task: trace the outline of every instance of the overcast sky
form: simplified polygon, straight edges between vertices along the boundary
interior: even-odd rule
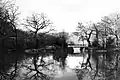
[[[40,13],[44,12],[43,13],[47,14],[48,18],[51,20],[58,31],[62,31],[63,29],[68,32],[75,31],[75,29],[77,26],[78,21],[86,22],[91,21],[96,22],[100,20],[102,16],[107,16],[112,13],[116,12],[120,12],[120,0],[16,0],[16,5],[19,6],[19,11],[20,9],[22,18],[24,18],[34,12]]]

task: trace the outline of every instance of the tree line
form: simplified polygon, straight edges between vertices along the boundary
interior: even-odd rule
[[[88,57],[87,60],[85,64],[87,69],[87,66],[89,65],[89,67],[92,69],[91,62],[90,61],[92,57],[93,60],[95,61],[96,64],[96,71],[94,76],[94,80],[96,75],[98,75],[99,74],[99,69],[104,72],[103,74],[105,74],[104,77],[102,77],[101,79],[105,78],[105,80],[115,79],[114,80],[118,78],[114,76],[114,78],[113,78],[113,75],[116,75],[116,73],[113,73],[113,72],[115,72],[116,70],[120,70],[118,69],[119,66],[118,66],[119,62],[118,62],[119,60],[118,60],[119,59],[118,57],[119,57],[120,55],[119,55],[119,51],[120,49],[119,49],[120,43],[119,42],[120,41],[119,38],[120,38],[120,14],[115,13],[109,16],[104,16],[103,18],[102,17],[100,22],[97,22],[97,23],[92,23],[92,22],[89,22],[85,24],[86,23],[78,22],[78,26],[76,27],[76,32],[73,32],[74,35],[76,35],[79,38],[78,40],[83,42],[83,44],[85,44],[84,41],[87,41],[88,44],[88,47],[89,49],[88,49]],[[101,55],[103,58],[102,58],[102,63],[100,63],[100,60],[101,60],[100,58]],[[92,49],[92,54],[90,50]],[[108,74],[112,73],[111,75]],[[112,63],[115,62],[115,64]],[[112,64],[112,67],[110,66]],[[113,68],[113,66],[115,67]],[[109,75],[108,77],[107,75]],[[111,78],[110,76],[112,76]],[[93,56],[91,57],[91,56]],[[107,72],[107,71],[109,71]],[[110,72],[110,71],[112,71]],[[100,66],[101,66],[101,67]]]

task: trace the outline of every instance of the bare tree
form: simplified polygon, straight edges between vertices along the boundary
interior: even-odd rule
[[[79,22],[78,25],[77,29],[77,33],[74,33],[78,35],[76,36],[79,36],[79,40],[83,40],[82,41],[86,40],[88,43],[89,48],[91,45],[90,39],[94,30],[92,30],[92,24],[90,24],[86,25],[86,26]]]
[[[40,13],[42,14],[33,13],[32,16],[28,17],[25,19],[25,23],[22,24],[25,26],[32,34],[33,32],[33,36],[35,39],[36,44],[35,45],[35,49],[38,49],[39,43],[38,37],[41,36],[41,35],[38,36],[38,33],[42,33],[42,35],[42,36],[47,33],[49,33],[49,32],[54,30],[51,22],[48,18],[47,20],[47,16],[44,15],[46,14]],[[39,78],[44,79],[48,76],[39,70],[40,66],[42,68],[48,68],[46,67],[50,64],[48,62],[48,65],[46,65],[47,63],[43,60],[45,52],[43,51],[45,50],[39,50],[39,52],[38,52],[34,55],[32,60],[34,67],[34,69],[32,69],[28,68],[28,66],[26,67],[32,71],[29,72],[36,71],[36,73],[32,76],[31,77],[32,80],[32,77],[37,78],[35,79]],[[42,56],[41,54],[40,65],[37,64],[39,59],[39,53],[43,54]],[[42,47],[44,47],[43,45]]]
[[[15,51],[17,50],[17,26],[16,25],[18,18],[19,13],[16,11],[18,11],[18,7],[14,6],[16,5],[11,2],[13,1],[7,1],[5,2],[1,2],[0,9],[0,33],[3,46],[4,46],[4,42],[5,44],[4,40],[5,38],[9,38],[9,37],[13,36],[14,32],[16,34],[15,37],[16,43],[16,47],[15,45],[16,50]],[[8,78],[11,80],[13,80],[16,75],[17,75],[18,65],[18,60],[17,56],[18,57],[16,53],[16,56],[15,60],[13,64],[13,68],[15,68],[8,74],[6,75],[10,77]],[[4,58],[5,54],[1,53],[3,54],[3,59],[4,61],[5,56]],[[4,64],[7,63],[3,61]],[[5,75],[5,74],[6,73],[2,74]],[[10,64],[9,62],[8,64]]]
[[[111,50],[114,48],[114,44],[111,43],[114,43],[114,39],[113,39],[110,37],[108,36],[111,35],[115,37],[117,41],[116,42],[119,40],[119,24],[120,26],[119,22],[120,18],[118,13],[117,15],[114,16],[116,17],[106,16],[101,19],[101,22],[100,22],[96,24],[94,24],[94,28],[96,33],[96,36],[97,40],[100,39],[103,41],[103,49],[107,49],[107,52],[103,53],[95,53],[97,52],[93,53],[92,57],[93,56],[96,60],[96,71],[95,76],[97,75],[99,66],[98,64],[99,64],[99,60],[101,59],[97,58],[101,55],[103,56],[102,65],[100,65],[102,67],[103,71],[107,71],[104,69],[108,69],[104,67],[109,67],[109,66],[111,60],[113,60],[114,60],[114,58],[116,59],[117,54],[118,56],[118,52],[115,52],[114,54],[114,50]],[[109,64],[105,65],[107,64],[104,62],[108,60],[110,60],[108,63],[109,63]],[[106,73],[104,74],[108,74],[110,73]],[[114,64],[117,65],[117,64],[118,63]]]
[[[115,17],[107,16],[105,16],[102,20],[103,23],[107,25],[108,25],[107,30],[109,30],[109,32],[107,32],[111,35],[114,35],[116,38],[116,45],[118,45],[119,37],[120,31],[119,24],[120,26],[119,20],[120,22],[120,14],[115,14]]]
[[[88,43],[88,47],[91,47],[91,43],[90,39],[92,35],[94,30],[92,28],[93,25],[91,23],[87,25],[86,26],[79,22],[78,24],[77,31],[79,31],[75,33],[78,37],[79,35],[79,40],[82,40],[84,42],[85,39]],[[88,63],[89,65],[89,66],[92,70],[92,67],[90,61],[91,56],[89,48],[87,48],[88,50],[88,55],[87,60],[85,64],[85,68],[87,68]],[[84,43],[83,42],[83,44],[84,44]],[[81,51],[82,51],[82,50],[81,49]]]
[[[49,33],[49,32],[55,30],[52,28],[52,24],[50,20],[46,18],[48,17],[44,16],[46,15],[42,13],[41,14],[33,13],[31,17],[27,17],[27,19],[25,19],[25,23],[22,24],[31,32],[34,33],[34,36],[36,40],[36,44],[35,48],[37,48],[38,44],[37,46],[38,42],[38,41],[37,37],[38,33],[42,32],[42,30],[46,30],[45,29],[48,31],[45,31],[43,32],[44,34]],[[47,30],[47,29],[48,29],[49,30]]]

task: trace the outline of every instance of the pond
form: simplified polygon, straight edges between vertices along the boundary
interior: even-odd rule
[[[45,65],[50,64],[51,64],[45,67],[39,67],[39,71],[52,77],[52,80],[66,80],[67,79],[70,80],[70,77],[72,80],[78,80],[76,79],[76,74],[74,70],[75,68],[78,68],[81,69],[81,64],[83,62],[83,60],[86,62],[86,59],[87,59],[88,55],[87,56],[85,52],[83,53],[84,55],[83,57],[81,54],[78,53],[81,53],[79,52],[79,48],[74,48],[74,53],[75,53],[75,55],[71,54],[68,55],[66,59],[66,66],[65,66],[65,69],[63,69],[60,67],[60,62],[58,62],[54,60],[52,55],[46,56],[43,59],[45,63],[48,63]],[[27,80],[27,79],[24,78],[24,77],[26,77],[25,73],[28,73],[29,72],[28,66],[29,66],[29,68],[33,69],[35,67],[33,66],[33,62],[32,62],[33,61],[33,57],[30,58],[28,58],[26,60],[24,60],[22,62],[24,66],[27,66],[27,68],[24,67],[21,67],[21,71],[19,72],[20,73],[20,77],[23,77],[23,80]],[[32,71],[28,76],[31,76],[34,75],[36,73],[35,71]],[[42,57],[41,56],[39,56],[39,59],[37,64],[41,64],[39,63]],[[92,64],[94,64],[93,69],[95,67],[95,63],[94,62],[91,62]],[[92,76],[91,73],[94,73],[94,69],[93,72],[90,73],[88,73],[88,75],[91,75],[92,78]],[[86,76],[85,79],[82,80],[90,80]],[[31,79],[31,80],[34,80],[34,79]],[[41,80],[41,79],[38,79],[38,80]],[[75,78],[73,79],[73,77]],[[21,80],[20,78],[19,80]],[[30,80],[29,78],[28,80]],[[18,80],[18,77],[17,80]],[[73,76],[71,77],[71,76]],[[23,76],[24,76],[24,77]],[[69,79],[68,79],[69,78]]]
[[[45,77],[47,74],[50,78],[51,76],[53,80],[53,78],[58,78],[63,76],[67,76],[69,75],[74,76],[72,75],[76,76],[76,73],[72,70],[76,68],[81,68],[81,64],[84,58],[85,60],[83,61],[85,61],[87,56],[85,57],[81,56],[80,51],[79,53],[79,48],[75,48],[74,51],[75,55],[71,54],[73,55],[69,54],[67,57],[65,63],[66,61],[66,65],[64,70],[61,68],[60,63],[61,62],[56,61],[53,59],[53,55],[48,55],[43,57],[40,55],[36,58],[37,64],[38,65],[42,65],[40,66],[36,66],[38,68],[39,74],[35,74],[38,72],[36,72],[34,61],[36,60],[34,59],[35,55],[34,54],[26,55],[19,53],[17,53],[21,55],[17,55],[16,53],[10,57],[10,53],[9,55],[5,55],[7,62],[11,64],[11,66],[9,66],[9,70],[8,70],[7,74],[9,74],[11,79],[9,80],[13,80],[12,77],[15,77],[15,80],[36,80],[31,77],[35,76],[33,77],[39,76],[40,78],[42,74],[43,76],[41,77]],[[43,60],[41,63],[41,59],[43,58]],[[13,60],[10,62],[8,61]],[[7,76],[8,78],[10,77],[8,76]],[[42,79],[37,79],[40,80]],[[46,65],[43,65],[44,64]]]
[[[58,62],[54,60],[53,61],[53,56],[51,55],[44,57],[44,59],[43,60],[47,63],[54,63],[48,66],[46,67],[48,68],[42,68],[41,66],[41,70],[39,67],[39,70],[45,74],[50,75],[50,76],[55,78],[62,77],[64,75],[65,75],[66,71],[68,73],[66,75],[75,75],[75,73],[73,74],[73,69],[75,69],[77,67],[81,68],[80,62],[81,64],[83,60],[83,57],[78,54],[79,55],[75,56],[71,55],[73,56],[69,55],[67,56],[66,61],[66,65],[65,70],[62,70],[60,66],[60,62]],[[30,65],[31,69],[35,67],[33,65],[32,62],[32,58],[28,58],[30,59],[23,60],[23,62],[22,62],[24,66],[26,66]],[[24,74],[26,74],[28,71],[28,69],[24,67],[21,67],[20,72],[19,70],[20,76],[18,77],[23,77],[23,78],[27,76],[26,75],[24,77]],[[34,75],[35,73],[35,71],[31,71],[33,72],[29,74],[31,75]],[[38,58],[41,59],[41,57]]]

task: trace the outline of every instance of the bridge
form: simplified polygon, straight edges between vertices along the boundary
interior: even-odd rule
[[[89,47],[85,44],[68,44],[68,47],[78,48],[83,47]]]

